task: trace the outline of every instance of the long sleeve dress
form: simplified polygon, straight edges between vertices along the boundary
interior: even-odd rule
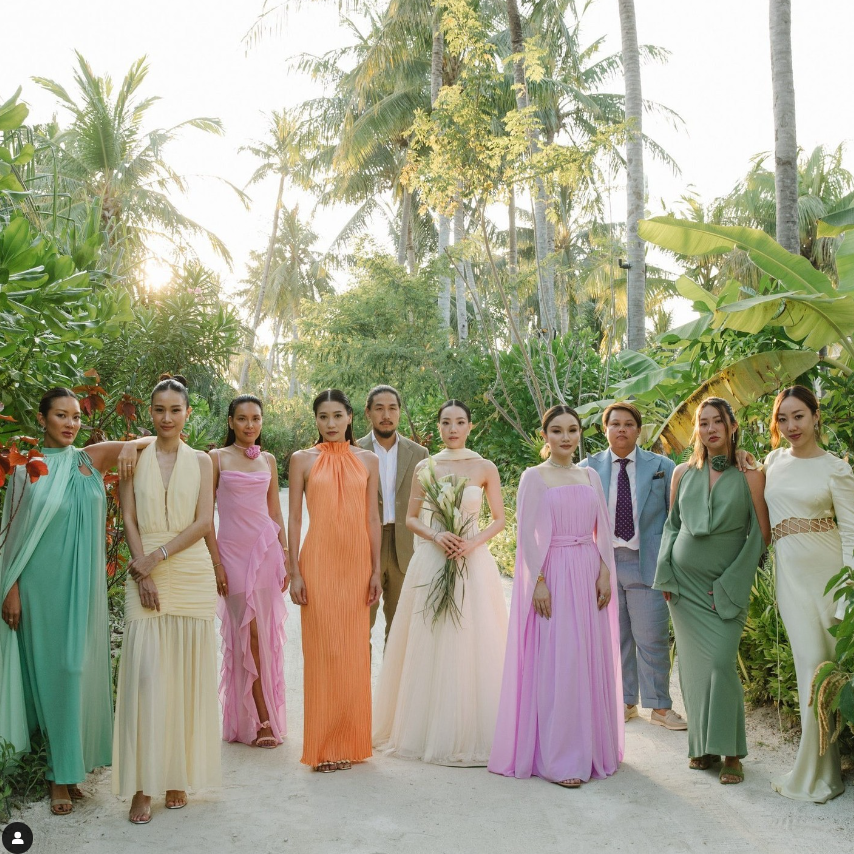
[[[672,593],[669,605],[676,640],[680,681],[687,714],[689,757],[699,757],[709,754],[744,757],[747,753],[743,691],[737,670],[738,647],[746,619],[751,589],[764,544],[745,476],[734,467],[725,470],[710,490],[708,463],[700,469],[689,467],[680,480],[663,533],[654,588]]]
[[[589,483],[548,488],[536,467],[522,474],[517,502],[517,554],[506,658],[497,725],[488,768],[495,773],[524,779],[534,775],[553,782],[607,777],[616,771],[623,756],[623,727],[619,625],[616,595],[605,609],[598,609],[596,583],[603,560],[614,578],[615,569],[608,511],[598,474],[588,467]],[[551,619],[538,616],[533,607],[533,591],[541,571],[551,595]]]
[[[223,660],[219,693],[223,710],[223,740],[253,744],[262,725],[252,692],[254,682],[260,679],[273,737],[280,743],[286,734],[284,656],[286,609],[282,592],[285,570],[283,552],[278,539],[279,527],[270,517],[267,506],[267,493],[271,477],[270,471],[246,472],[225,470],[220,472],[217,494],[219,521],[217,544],[228,582],[228,596],[218,598],[217,609],[221,622]],[[256,623],[260,671],[256,666],[251,647],[251,622]]]
[[[128,575],[125,605],[126,624],[119,670],[113,750],[113,793],[127,797],[140,790],[149,796],[163,791],[207,788],[220,785],[220,729],[217,691],[215,618],[216,586],[212,562],[203,539],[159,563],[150,575],[159,592],[160,610],[142,608],[137,584]],[[164,486],[153,443],[141,453],[133,482],[137,520],[145,555],[166,544],[194,522],[201,481],[197,452],[181,442],[168,486]]]
[[[0,558],[0,603],[18,580],[23,615],[17,632],[0,620],[0,735],[21,752],[30,749],[29,736],[38,727],[46,738],[48,763],[47,778],[61,785],[81,782],[88,771],[111,763],[112,717],[112,692],[105,559],[105,496],[103,480],[84,450],[69,447],[43,449],[49,474],[30,484],[22,467],[17,469],[7,489],[2,529],[9,523],[13,501],[22,496]]]
[[[814,709],[808,706],[813,675],[819,664],[834,657],[835,640],[826,630],[836,622],[833,595],[824,593],[828,580],[854,558],[854,475],[849,464],[829,453],[815,458],[796,458],[788,448],[772,451],[766,460],[767,479],[765,492],[772,528],[785,520],[836,519],[838,526],[829,530],[792,533],[775,539],[774,547],[778,606],[791,643],[798,685],[802,732],[797,757],[792,771],[772,781],[772,787],[785,797],[822,803],[844,792],[837,744],[830,745],[824,756],[819,756],[819,734]]]
[[[304,665],[304,742],[301,763],[313,766],[326,762],[367,760],[371,755],[371,689],[368,592],[372,568],[366,497],[368,473],[346,442],[323,442],[316,446],[321,454],[310,470],[305,492],[310,524],[299,557],[299,567],[305,582],[308,604],[301,609],[301,618]]]

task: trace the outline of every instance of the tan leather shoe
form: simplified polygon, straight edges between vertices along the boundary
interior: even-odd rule
[[[653,710],[650,716],[650,723],[656,725],[661,726],[669,730],[676,731],[683,731],[688,729],[687,721],[672,709],[669,709],[662,715]]]

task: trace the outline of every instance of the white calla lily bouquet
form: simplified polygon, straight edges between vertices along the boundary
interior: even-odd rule
[[[441,528],[457,536],[463,537],[474,522],[474,516],[465,517],[460,509],[464,490],[470,478],[454,475],[437,476],[434,460],[430,459],[418,474],[418,480],[424,491],[424,506]],[[447,558],[430,583],[425,606],[425,613],[432,612],[432,626],[447,614],[459,627],[462,614],[461,607],[465,592],[466,558],[456,558]],[[463,588],[458,605],[455,594],[458,581]]]

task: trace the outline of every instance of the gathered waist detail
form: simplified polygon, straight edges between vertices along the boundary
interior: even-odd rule
[[[591,544],[594,542],[592,534],[580,535],[582,536],[568,535],[555,535],[551,537],[550,546],[555,547],[562,547]]]
[[[833,530],[837,527],[835,520],[831,517],[813,518],[805,518],[789,517],[774,526],[771,533],[773,543],[787,536],[808,533],[821,533]]]

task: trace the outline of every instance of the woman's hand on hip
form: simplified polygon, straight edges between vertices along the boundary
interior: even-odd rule
[[[21,613],[22,612],[21,605],[18,582],[16,581],[12,586],[2,605],[2,618],[7,624],[11,630],[16,631],[20,625]]]

